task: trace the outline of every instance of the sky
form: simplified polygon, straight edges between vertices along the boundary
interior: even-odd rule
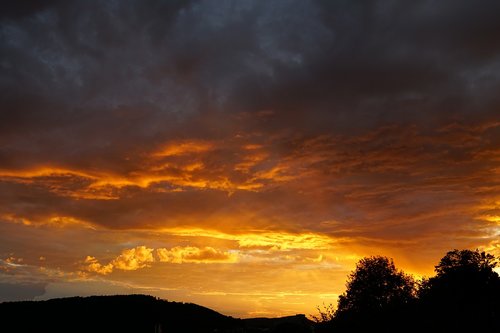
[[[334,303],[344,290],[347,276],[363,256],[382,255],[394,258],[396,266],[418,277],[433,275],[433,268],[448,250],[470,248],[500,254],[500,4],[497,0],[404,1],[382,0],[361,2],[344,0],[208,1],[87,1],[2,1],[0,29],[0,301],[49,298],[79,295],[145,293],[175,301],[194,302],[235,317],[280,316],[299,313],[314,314],[317,305]]]

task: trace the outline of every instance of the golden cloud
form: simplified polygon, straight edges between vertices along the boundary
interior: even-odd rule
[[[82,269],[88,272],[92,272],[104,275],[110,274],[113,270],[113,266],[111,263],[106,265],[104,265],[100,264],[96,258],[91,256],[87,256],[84,261]]]
[[[203,153],[214,149],[214,143],[210,142],[198,140],[185,140],[183,141],[176,141],[170,142],[164,145],[161,149],[154,153],[154,156],[163,157],[177,156],[182,155]]]
[[[330,237],[324,235],[313,233],[303,233],[275,232],[259,232],[235,234],[231,234],[213,230],[194,228],[169,228],[161,231],[178,236],[205,237],[237,241],[241,248],[250,248],[257,247],[267,248],[273,250],[280,250],[284,251],[289,250],[322,250],[331,249],[334,245],[336,241]]]
[[[205,247],[201,248],[190,246],[184,247],[178,246],[169,250],[165,248],[157,248],[156,253],[160,262],[165,262],[181,264],[182,263],[234,263],[238,261],[238,257],[236,253],[227,251],[221,251],[211,247]]]
[[[12,223],[21,224],[28,226],[34,225],[39,226],[47,226],[51,227],[60,228],[71,226],[77,226],[90,229],[96,229],[93,225],[85,221],[69,216],[61,216],[57,215],[45,217],[42,217],[32,220],[13,214],[1,214],[0,218],[4,221]]]
[[[153,253],[153,249],[143,246],[139,246],[135,248],[123,250],[119,256],[106,265],[101,264],[95,257],[87,256],[82,265],[82,270],[88,272],[92,272],[105,275],[110,274],[115,269],[130,271],[148,267],[154,260]]]
[[[127,271],[132,271],[148,267],[154,262],[163,262],[179,264],[186,263],[236,263],[238,260],[238,256],[235,252],[223,251],[210,247],[178,246],[170,249],[162,248],[155,249],[143,246],[123,250],[121,254],[107,264],[101,264],[94,256],[87,256],[81,266],[82,273],[89,272],[105,275],[112,273],[115,269]],[[152,253],[156,252],[156,258]]]
[[[114,268],[124,270],[135,270],[149,266],[147,265],[154,261],[153,254],[153,249],[142,246],[138,246],[138,247],[130,249],[123,250],[121,254],[111,263]]]

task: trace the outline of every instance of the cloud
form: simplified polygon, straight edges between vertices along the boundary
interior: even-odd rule
[[[297,234],[286,232],[267,232],[263,231],[259,232],[255,231],[251,233],[235,233],[231,234],[213,230],[192,228],[174,228],[170,229],[163,229],[162,232],[178,236],[189,237],[202,237],[237,241],[239,248],[262,248],[279,251],[298,250],[325,250],[330,249],[335,245],[335,240],[325,235],[309,233],[303,233]]]
[[[36,297],[41,295],[45,293],[46,284],[39,283],[37,284],[8,283],[0,282],[0,302],[11,301],[17,301],[32,300]]]
[[[135,247],[137,248],[123,250],[121,254],[115,259],[111,263],[114,268],[124,270],[135,270],[149,266],[147,265],[154,261],[153,254],[153,249],[142,246]]]
[[[238,2],[190,1],[147,4],[135,0],[113,5],[78,1],[70,5],[55,1],[31,10],[15,9],[23,15],[8,15],[1,20],[3,65],[2,96],[6,111],[2,113],[2,136],[9,141],[8,150],[2,150],[2,164],[13,168],[51,161],[68,166],[86,166],[91,159],[97,170],[109,165],[126,172],[133,155],[168,140],[226,139],[237,132],[254,132],[275,133],[288,127],[305,133],[334,131],[347,132],[354,128],[371,128],[386,122],[424,121],[428,118],[447,121],[450,115],[459,117],[475,114],[477,119],[492,116],[492,106],[499,104],[494,90],[498,85],[495,35],[496,19],[491,15],[499,5],[489,0],[481,9],[464,2],[448,1],[432,5],[426,1],[412,4],[411,9],[389,1],[381,1],[368,5],[356,5],[345,2],[293,1],[256,3]],[[255,114],[242,124],[235,121],[237,113]],[[36,133],[38,141],[29,140],[29,133]],[[269,110],[273,113],[261,118],[262,110]]]
[[[84,261],[83,266],[83,270],[90,272],[94,272],[100,274],[106,275],[112,272],[114,267],[112,263],[105,265],[100,264],[96,258],[91,256],[87,256]]]
[[[214,149],[214,145],[211,142],[197,141],[192,140],[190,141],[170,142],[159,150],[159,151],[154,154],[154,156],[162,157],[179,156],[179,155],[194,154],[204,153],[210,151]]]
[[[95,257],[87,256],[81,266],[81,272],[87,272],[107,275],[116,270],[133,271],[151,266],[154,261],[179,264],[184,263],[236,263],[238,258],[236,253],[218,250],[208,246],[200,248],[192,246],[177,246],[170,249],[162,248],[155,249],[144,246],[139,246],[131,249],[124,249],[120,255],[105,265],[101,264]]]
[[[183,247],[178,246],[170,249],[162,248],[155,249],[160,262],[166,262],[179,264],[184,263],[233,263],[237,262],[238,258],[236,253],[227,252],[218,250],[212,247],[206,247],[200,248],[191,246]]]
[[[152,262],[154,262],[153,249],[141,246],[129,249],[124,249],[121,254],[109,263],[103,266],[95,257],[87,256],[82,265],[82,271],[92,272],[104,275],[110,274],[116,269],[128,271],[132,271],[144,268],[149,267]]]
[[[422,130],[415,126],[389,126],[353,135],[298,136],[264,140],[231,139],[217,145],[215,150],[182,160],[167,161],[144,154],[144,159],[131,174],[109,176],[106,172],[90,173],[90,182],[71,182],[54,174],[48,179],[48,174],[8,171],[0,184],[3,215],[7,220],[33,224],[75,225],[79,223],[120,230],[130,228],[162,229],[174,227],[180,223],[188,227],[201,227],[204,221],[214,229],[255,230],[268,228],[306,232],[375,238],[430,235],[429,229],[446,228],[447,223],[453,223],[455,231],[477,222],[476,216],[495,216],[496,186],[490,175],[497,173],[498,163],[490,154],[498,149],[498,125],[488,122],[473,126],[455,122],[434,130]],[[268,156],[243,170],[238,166],[257,151]],[[103,199],[78,196],[93,191],[112,195]],[[441,224],[426,225],[439,217]],[[256,145],[256,149],[244,149],[250,144]],[[204,167],[184,168],[197,164]],[[326,225],[325,221],[337,221]]]

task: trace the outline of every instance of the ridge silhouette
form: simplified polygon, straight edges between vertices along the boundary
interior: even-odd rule
[[[240,332],[271,332],[276,333],[283,332],[298,333],[311,332],[312,322],[303,315],[299,315],[279,318],[266,318],[238,319],[223,315],[211,309],[190,303],[171,302],[146,295],[118,295],[114,296],[102,296],[76,297],[53,299],[45,301],[0,302],[0,332],[11,332],[84,333],[96,332],[145,333],[185,332],[192,333],[219,332],[233,333]],[[24,316],[26,320],[15,320]]]

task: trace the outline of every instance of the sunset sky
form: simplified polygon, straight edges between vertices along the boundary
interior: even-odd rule
[[[500,1],[492,0],[395,1],[304,0],[120,1],[31,1],[3,1],[0,11],[0,300],[44,299],[78,295],[145,293],[176,301],[193,302],[236,317],[279,316],[299,313],[314,314],[317,305],[333,303],[345,288],[346,277],[362,256],[383,255],[394,258],[396,266],[419,277],[432,275],[434,266],[449,249],[460,248],[481,249],[500,256]]]

